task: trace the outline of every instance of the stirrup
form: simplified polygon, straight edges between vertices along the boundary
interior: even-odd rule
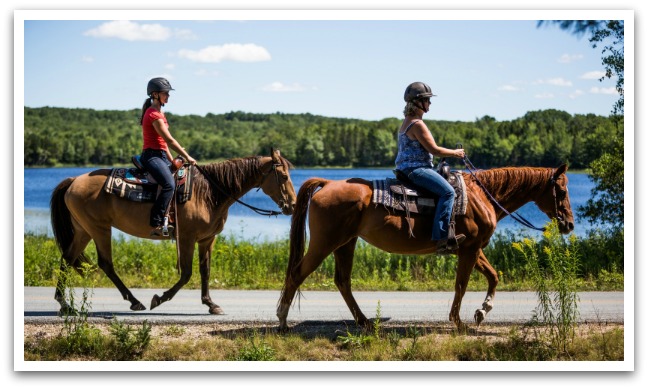
[[[445,239],[438,241],[436,253],[439,254],[449,254],[457,250],[459,246],[467,237],[463,234],[459,234],[451,238]]]
[[[150,236],[159,236],[166,237],[173,236],[174,232],[174,226],[172,225],[165,226],[161,225],[156,227],[151,231]]]

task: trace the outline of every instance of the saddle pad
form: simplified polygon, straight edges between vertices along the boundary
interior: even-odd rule
[[[436,200],[425,192],[420,192],[396,179],[388,178],[383,180],[373,180],[373,188],[372,201],[376,204],[381,204],[392,209],[414,213],[427,214],[433,214],[435,210]],[[456,215],[465,215],[467,206],[467,199],[464,180],[461,172],[451,172],[448,182],[452,185],[456,192],[454,207],[454,211]]]
[[[158,185],[151,175],[138,169],[132,168],[127,169],[123,168],[114,168],[104,184],[105,191],[131,201],[140,202],[154,202],[157,196],[158,189]],[[190,200],[192,196],[192,180],[191,167],[179,169],[176,175],[176,194],[178,202],[182,204]]]
[[[157,183],[150,183],[133,169],[115,168],[108,177],[104,185],[105,191],[131,201],[140,202],[155,202],[158,187]]]

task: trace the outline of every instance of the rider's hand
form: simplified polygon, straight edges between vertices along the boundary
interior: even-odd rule
[[[196,160],[190,156],[189,155],[186,162],[192,165],[195,165],[196,164]]]
[[[455,157],[464,159],[463,158],[465,157],[465,153],[464,149],[456,149],[455,152]]]

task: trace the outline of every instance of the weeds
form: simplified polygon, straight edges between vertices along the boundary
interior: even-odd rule
[[[542,251],[536,249],[537,243],[529,239],[525,239],[522,243],[514,244],[515,248],[521,252],[524,257],[539,300],[538,305],[533,315],[532,322],[547,326],[549,341],[558,351],[567,352],[567,345],[574,339],[574,331],[578,317],[577,276],[579,268],[579,256],[575,249],[575,245],[567,245],[558,231],[557,222],[553,221],[548,224],[546,230],[543,234]],[[572,234],[571,240],[575,239]],[[538,253],[542,253],[541,257]]]

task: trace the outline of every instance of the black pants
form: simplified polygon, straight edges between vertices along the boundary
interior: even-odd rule
[[[163,225],[164,215],[172,198],[175,188],[175,183],[174,178],[170,170],[171,163],[168,159],[164,150],[145,149],[141,155],[141,162],[146,169],[158,183],[161,187],[161,192],[154,203],[150,217],[150,226],[155,227]]]

